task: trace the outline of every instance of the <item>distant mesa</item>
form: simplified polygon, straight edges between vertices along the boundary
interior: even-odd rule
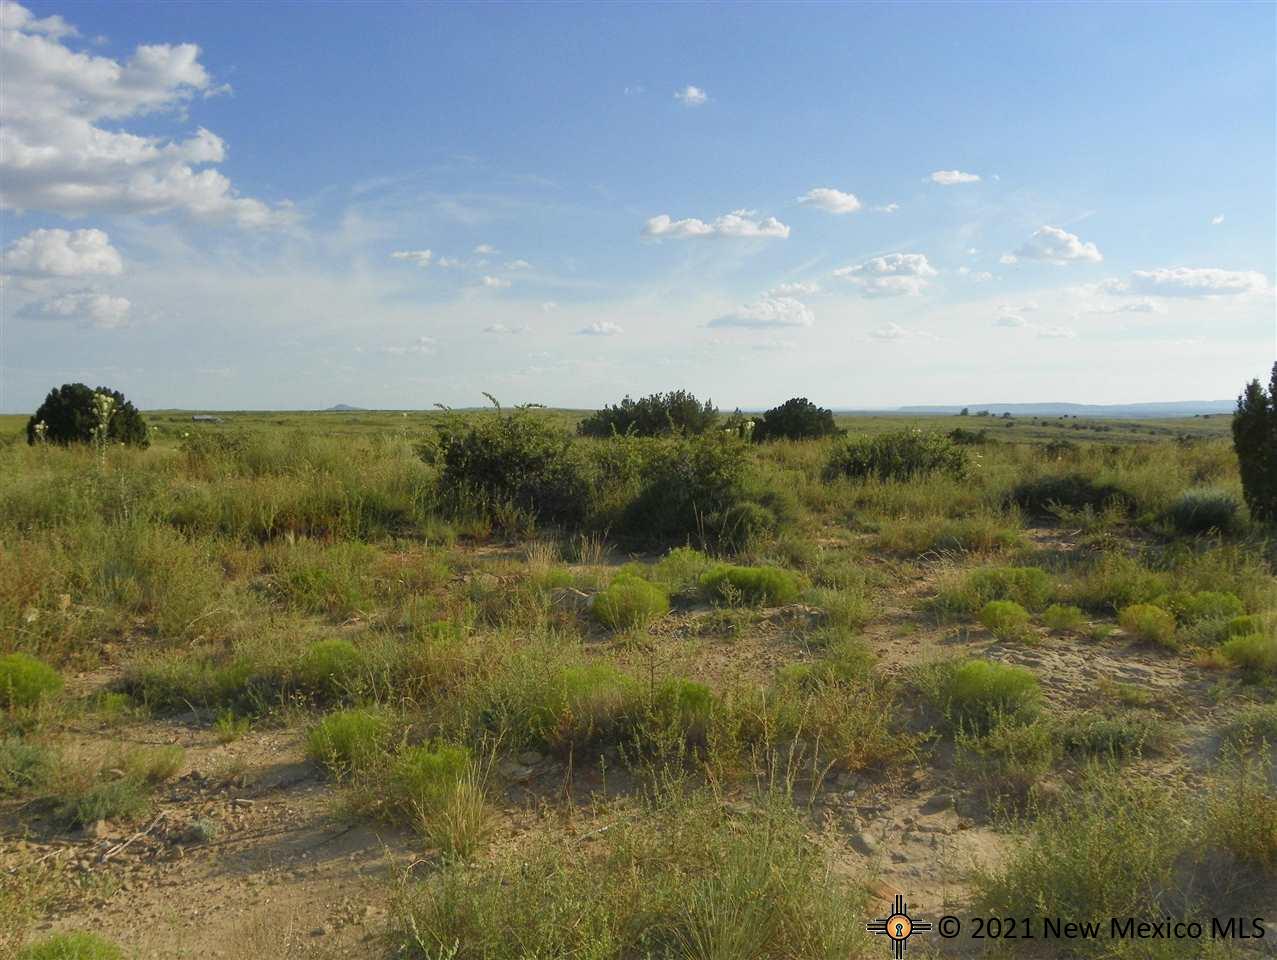
[[[1233,400],[1216,400],[1212,401],[1178,401],[1120,404],[1088,404],[1061,402],[968,404],[964,405],[906,406],[898,408],[896,412],[911,414],[957,414],[965,407],[973,415],[986,411],[995,416],[1007,413],[1020,416],[1058,416],[1063,415],[1087,417],[1128,418],[1186,417],[1232,412],[1237,402]]]
[[[360,412],[366,409],[344,404],[337,404],[328,408],[323,412]]]

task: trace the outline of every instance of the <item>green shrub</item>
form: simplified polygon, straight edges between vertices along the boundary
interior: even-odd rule
[[[964,449],[942,434],[925,432],[914,429],[890,432],[871,437],[854,438],[835,448],[825,468],[825,479],[844,477],[855,479],[876,479],[886,481],[903,481],[938,473],[961,479],[968,470],[968,456]]]
[[[339,778],[369,766],[383,753],[391,734],[391,723],[386,715],[366,709],[351,709],[331,713],[310,730],[307,737],[307,753],[310,758],[324,764]]]
[[[1239,503],[1231,494],[1222,491],[1208,490],[1188,490],[1167,511],[1167,519],[1173,529],[1179,534],[1194,535],[1213,533],[1229,533],[1235,530],[1239,522]]]
[[[1223,644],[1221,650],[1224,656],[1239,667],[1261,673],[1277,673],[1277,637],[1269,635],[1253,634],[1234,637]]]
[[[1000,600],[1013,601],[1030,610],[1040,610],[1050,599],[1054,591],[1052,579],[1046,571],[1036,567],[985,567],[970,572],[956,588],[943,589],[937,599],[938,608],[956,613],[977,614],[988,602]]]
[[[312,644],[301,656],[296,669],[296,679],[303,689],[326,698],[335,699],[351,693],[358,683],[366,665],[366,657],[349,639],[325,639]]]
[[[1225,727],[1223,731],[1223,740],[1233,746],[1245,749],[1264,743],[1277,746],[1277,702],[1259,705],[1250,705],[1239,711]]]
[[[702,403],[686,390],[675,390],[668,393],[657,393],[635,400],[626,395],[620,404],[605,407],[581,421],[577,428],[579,435],[591,437],[609,437],[614,435],[651,437],[673,434],[694,435],[706,432],[718,419],[718,412],[709,401]]]
[[[794,602],[799,594],[799,582],[797,576],[789,571],[772,567],[746,567],[719,563],[712,566],[700,576],[700,585],[707,595],[714,599],[738,598],[750,603],[767,603],[773,605],[782,605]]]
[[[1067,473],[1063,474],[1050,474],[1020,482],[1012,489],[1011,498],[1015,504],[1037,516],[1051,516],[1060,507],[1074,510],[1089,509],[1099,512],[1114,504],[1129,507],[1130,497],[1121,489],[1111,484],[1098,482],[1082,474]]]
[[[702,437],[641,442],[641,463],[637,469],[637,491],[626,498],[613,529],[619,536],[638,545],[665,546],[695,544],[705,547],[737,551],[759,537],[782,526],[789,503],[784,494],[751,478],[747,444],[736,436],[715,432]]]
[[[1248,384],[1240,398],[1232,422],[1232,432],[1245,499],[1252,517],[1259,522],[1266,523],[1277,521],[1277,363],[1274,363],[1268,392],[1257,379]]]
[[[523,729],[515,732],[556,749],[606,742],[616,742],[625,737],[638,712],[639,686],[633,679],[609,664],[591,663],[563,667],[534,685],[528,692],[528,700],[521,706]]]
[[[408,810],[420,805],[433,809],[440,807],[461,778],[470,762],[469,752],[464,746],[443,743],[433,746],[418,746],[405,748],[396,759],[393,770],[393,789],[397,801]]]
[[[1030,620],[1030,615],[1019,603],[1007,600],[995,600],[986,604],[981,611],[980,616],[981,623],[997,637],[1001,639],[1015,638],[1025,636]]]
[[[1050,630],[1073,632],[1080,631],[1085,624],[1085,616],[1079,607],[1069,605],[1053,604],[1042,613],[1042,621]]]
[[[1232,854],[1239,862],[1246,864],[1271,877],[1277,875],[1277,780],[1272,779],[1272,760],[1267,757],[1242,756],[1231,759],[1224,767],[1223,774],[1217,781],[1208,800],[1206,831],[1208,840]]]
[[[47,747],[15,737],[0,738],[0,796],[17,795],[39,789],[47,783],[55,767],[55,757]]]
[[[1182,798],[1156,783],[1116,776],[1090,776],[1078,793],[1069,793],[1030,824],[1029,834],[998,867],[976,874],[976,909],[993,916],[1021,916],[1049,905],[1051,911],[1080,923],[1093,923],[1107,932],[1112,917],[1185,917],[1194,910],[1170,894],[1182,888],[1183,871],[1190,861],[1196,837]],[[1106,938],[1074,944],[1090,956],[1113,956]],[[1182,956],[1181,947],[1159,956]]]
[[[20,950],[16,960],[125,960],[125,954],[119,947],[95,934],[84,932],[72,932],[55,934],[32,943]]]
[[[679,547],[670,551],[651,568],[650,575],[652,579],[666,586],[672,594],[691,595],[699,590],[699,578],[713,562],[705,554],[689,547]]]
[[[27,654],[19,652],[0,656],[0,705],[7,707],[20,707],[31,706],[44,697],[52,695],[61,689],[63,681],[57,671],[43,662]]]
[[[1172,613],[1179,622],[1191,624],[1207,620],[1231,620],[1244,614],[1245,610],[1243,602],[1234,594],[1215,591],[1201,591],[1192,593],[1184,592],[1167,595],[1156,600],[1155,605],[1162,607]]]
[[[82,383],[71,383],[52,390],[28,422],[26,431],[29,445],[42,441],[64,445],[94,442],[99,424],[99,397],[109,398],[106,441],[144,447],[149,446],[150,438],[146,423],[137,409],[118,392],[102,386],[93,391]]]
[[[1003,719],[996,722],[986,733],[976,734],[967,729],[959,729],[955,735],[957,769],[964,782],[974,783],[990,807],[1019,811],[1027,808],[1033,796],[1033,790],[1055,764],[1059,751],[1051,725],[1042,720],[1023,723]]]
[[[794,440],[815,439],[839,435],[843,432],[836,427],[832,411],[818,407],[805,398],[792,398],[783,404],[767,411],[756,422],[751,437],[756,443],[782,439]]]
[[[1157,721],[1144,716],[1124,716],[1119,718],[1093,718],[1079,717],[1058,726],[1056,736],[1063,749],[1073,755],[1106,759],[1126,759],[1139,754],[1147,744],[1159,742],[1162,738]]]
[[[591,611],[597,620],[612,629],[627,629],[646,626],[650,622],[663,616],[669,611],[669,597],[662,587],[632,574],[623,573],[617,575],[605,590],[595,595],[591,604]]]
[[[946,710],[956,727],[982,733],[987,732],[1000,722],[1027,722],[1035,718],[1041,706],[1041,692],[1036,676],[1029,670],[991,661],[972,659],[955,665],[942,687]]]
[[[703,743],[709,728],[716,701],[713,693],[707,685],[681,678],[670,678],[658,685],[653,696],[652,709],[658,722],[674,726],[688,742]]]
[[[1164,645],[1171,645],[1175,635],[1176,625],[1174,616],[1160,607],[1150,604],[1135,604],[1121,609],[1118,618],[1118,622],[1122,629],[1140,639]]]
[[[587,515],[591,490],[590,471],[584,455],[569,435],[548,420],[525,408],[509,414],[501,412],[471,421],[450,421],[440,428],[441,473],[439,486],[457,511],[476,510],[489,516],[508,506],[550,523],[580,524]]]
[[[99,781],[75,787],[63,795],[58,810],[58,818],[71,826],[83,826],[100,820],[119,821],[131,821],[140,818],[150,807],[149,792],[145,783],[138,778],[126,776],[111,780]]]

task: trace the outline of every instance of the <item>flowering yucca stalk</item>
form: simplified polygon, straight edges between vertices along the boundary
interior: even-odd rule
[[[115,411],[116,401],[114,397],[108,394],[95,391],[93,399],[94,416],[97,422],[92,431],[98,451],[100,465],[104,465],[105,457],[105,450],[109,433],[110,423]]]

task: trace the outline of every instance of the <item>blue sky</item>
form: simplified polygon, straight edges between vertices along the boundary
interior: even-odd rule
[[[1228,397],[1270,365],[1277,348],[1273,285],[1277,255],[1277,7],[1271,4],[512,5],[3,3],[0,60],[1,409],[27,410],[65,379],[113,385],[146,407],[305,408],[341,403],[390,408],[480,404],[485,390],[504,401],[589,406],[655,390],[685,386],[726,406],[769,406],[797,393],[834,407],[1056,400],[1111,402]]]

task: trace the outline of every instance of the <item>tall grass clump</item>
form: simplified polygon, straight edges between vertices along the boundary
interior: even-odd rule
[[[44,698],[54,695],[61,689],[63,682],[57,671],[43,661],[24,653],[18,652],[0,656],[0,705],[8,708],[32,706]]]
[[[1121,609],[1117,620],[1122,629],[1140,639],[1165,646],[1172,645],[1175,637],[1176,625],[1174,616],[1160,607],[1150,604],[1135,604]]]
[[[741,600],[747,603],[781,605],[794,602],[799,594],[799,579],[793,572],[773,567],[752,567],[723,564],[714,564],[700,578],[701,589],[713,600]]]
[[[1081,473],[1048,474],[1021,481],[1012,488],[1010,498],[1013,503],[1035,516],[1054,516],[1062,509],[1077,511],[1088,509],[1098,513],[1115,505],[1127,510],[1131,501],[1130,495],[1115,484],[1100,481]]]
[[[484,865],[455,864],[404,891],[392,928],[402,956],[421,960],[445,956],[458,960],[525,960],[532,945],[539,957],[684,957],[694,960],[827,958],[857,956],[866,948],[860,893],[827,868],[816,847],[806,841],[800,819],[788,804],[773,800],[755,813],[726,818],[719,803],[705,796],[664,801],[645,816],[624,818],[600,837],[585,856],[575,840],[543,839]]]
[[[981,623],[999,639],[1015,639],[1022,638],[1027,634],[1031,616],[1019,603],[1007,600],[995,600],[986,604],[980,612]]]
[[[992,601],[1012,601],[1030,610],[1040,610],[1050,601],[1056,589],[1049,572],[1037,567],[987,567],[977,569],[942,587],[933,605],[943,614],[976,614]]]
[[[1107,934],[1111,917],[1186,917],[1198,904],[1183,902],[1181,874],[1196,845],[1196,829],[1183,800],[1162,786],[1112,775],[1090,775],[1078,792],[1069,794],[1032,824],[1028,835],[1002,866],[976,874],[977,908],[997,916],[1020,916],[1045,909],[1080,923],[1094,923]],[[1109,940],[1104,935],[1094,940],[1078,940],[1074,946],[1090,955],[1108,955]]]
[[[32,942],[18,952],[16,960],[125,960],[126,955],[120,947],[96,934],[80,931],[54,934]]]
[[[1222,645],[1221,652],[1229,661],[1242,668],[1258,674],[1277,674],[1277,636],[1256,634],[1233,637]]]
[[[959,478],[965,475],[969,467],[969,456],[966,450],[942,434],[926,432],[914,429],[890,432],[870,437],[857,437],[835,447],[825,468],[825,479],[847,478],[862,480],[903,481],[938,473]]]
[[[383,713],[368,709],[350,709],[329,714],[310,730],[307,736],[307,753],[310,758],[325,765],[335,776],[342,778],[358,772],[377,761],[384,751],[391,737],[392,729],[389,717]]]
[[[1033,671],[992,661],[973,659],[947,665],[943,669],[932,695],[955,729],[965,729],[978,733],[986,733],[1000,722],[1028,722],[1038,716],[1043,696]]]
[[[628,629],[642,627],[669,612],[669,598],[663,587],[632,574],[622,573],[615,576],[606,589],[595,595],[591,603],[591,612],[597,620],[612,629]]]
[[[404,748],[395,759],[391,775],[392,789],[397,803],[422,835],[433,845],[453,857],[467,858],[476,851],[491,827],[492,817],[487,802],[487,766],[473,759],[465,746],[445,743]]]
[[[1228,534],[1236,531],[1240,524],[1239,510],[1240,504],[1234,496],[1224,491],[1205,489],[1188,490],[1177,499],[1167,512],[1166,519],[1175,532],[1186,535],[1219,534]]]

